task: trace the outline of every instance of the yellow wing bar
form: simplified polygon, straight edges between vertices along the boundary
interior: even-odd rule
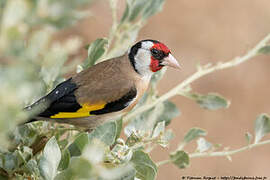
[[[90,112],[93,111],[103,109],[105,107],[106,103],[100,103],[98,104],[91,105],[85,104],[84,105],[83,103],[82,108],[79,109],[75,112],[61,112],[56,114],[52,116],[49,117],[52,118],[77,118],[86,117],[90,116]]]

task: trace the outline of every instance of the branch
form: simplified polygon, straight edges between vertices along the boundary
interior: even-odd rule
[[[111,45],[114,43],[112,43],[116,34],[118,24],[117,17],[117,6],[118,0],[110,0],[110,2],[109,0],[112,14],[112,26],[109,34],[108,43],[109,46],[108,49],[111,49]]]
[[[132,118],[139,114],[140,114],[145,111],[150,109],[159,103],[163,102],[168,99],[176,95],[185,95],[185,88],[193,82],[198,79],[206,75],[216,71],[236,66],[258,55],[258,50],[265,46],[266,44],[270,39],[270,34],[268,34],[264,39],[260,41],[257,45],[246,54],[244,56],[238,57],[224,63],[220,62],[213,66],[210,65],[212,64],[208,64],[202,67],[199,67],[197,71],[192,75],[179,84],[169,91],[161,96],[160,97],[149,104],[144,105],[138,108],[134,111],[130,113],[123,117],[123,122],[125,123],[129,122]]]
[[[229,151],[225,151],[211,152],[193,153],[189,154],[189,158],[206,157],[215,157],[230,156],[235,154],[241,152],[251,149],[255,147],[261,146],[266,144],[270,144],[270,140],[264,140],[266,141],[257,142],[259,143],[250,144],[246,146],[242,147],[241,148]],[[165,164],[173,162],[169,159],[162,161],[156,163],[158,167]]]
[[[264,141],[263,141],[253,144],[248,145],[238,149],[229,151],[210,152],[194,153],[190,154],[189,156],[190,158],[201,157],[208,157],[225,156],[229,156],[237,153],[242,152],[246,150],[251,149],[255,147],[267,144],[270,144],[270,140],[266,140]]]

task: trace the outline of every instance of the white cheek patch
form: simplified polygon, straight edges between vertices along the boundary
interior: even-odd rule
[[[151,59],[151,52],[148,50],[144,49],[140,48],[142,49],[139,49],[135,57],[134,56],[135,60],[135,66],[138,71],[141,75],[146,76],[150,78],[153,73],[150,69]]]
[[[147,50],[143,49],[139,49],[135,57],[136,61],[137,59],[136,63],[141,65],[144,66],[149,66],[151,62],[151,53]]]

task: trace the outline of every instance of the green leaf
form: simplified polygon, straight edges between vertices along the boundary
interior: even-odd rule
[[[65,170],[60,173],[56,176],[55,180],[66,180],[83,179],[87,179],[91,177],[92,173],[92,166],[90,163],[90,162],[85,159],[77,157],[72,157],[70,162],[70,166]]]
[[[248,132],[246,132],[245,137],[247,141],[248,144],[251,144],[252,138],[252,134]]]
[[[108,150],[104,144],[104,143],[100,141],[97,139],[93,139],[90,144],[86,147],[85,148],[81,157],[85,158],[86,159],[93,165],[99,164],[103,162],[104,160],[104,155],[106,150]]]
[[[69,142],[67,139],[62,139],[64,140],[58,141],[58,142],[60,149],[65,149]]]
[[[195,99],[195,100],[200,106],[200,107],[211,110],[217,110],[223,108],[227,108],[230,104],[230,102],[220,95],[215,93],[210,93],[206,95],[194,94],[196,93],[192,94],[191,93],[191,98]]]
[[[77,156],[81,155],[85,146],[89,143],[88,134],[84,132],[84,133],[79,134],[78,136],[74,141],[68,148],[69,152],[70,152],[70,156]]]
[[[115,161],[117,158],[117,163],[119,160],[119,162],[123,164],[123,163],[128,162],[131,160],[133,152],[133,149],[127,147],[123,141],[123,144],[116,144],[111,151],[111,154],[114,158]]]
[[[137,1],[132,1],[134,2],[131,7],[130,10],[131,8],[129,19],[130,22],[135,20],[138,16],[143,10],[145,8],[145,4],[146,4],[148,0],[135,0]]]
[[[143,18],[146,19],[160,11],[161,11],[165,1],[163,0],[149,0],[152,2],[148,3],[148,4],[145,8],[143,14]]]
[[[32,149],[26,146],[23,146],[23,148],[19,150],[16,150],[15,153],[17,157],[17,165],[19,166],[26,162],[31,158],[32,154]]]
[[[58,169],[59,170],[61,171],[66,169],[67,168],[68,168],[70,160],[70,153],[68,149],[65,149],[62,153],[62,155],[60,163]]]
[[[126,7],[120,22],[121,24],[127,21],[130,22],[134,21],[138,18],[136,17],[142,16],[143,21],[144,20],[146,20],[151,16],[152,16],[158,12],[161,11],[164,3],[164,0],[127,0],[126,3]]]
[[[136,177],[142,180],[154,180],[156,176],[157,172],[157,167],[150,158],[147,154],[142,151],[135,151],[133,154],[131,161],[132,162],[134,163],[134,166],[136,170]]]
[[[270,45],[267,45],[263,47],[258,50],[258,53],[263,54],[270,54]]]
[[[72,180],[73,179],[73,175],[71,170],[65,170],[63,171],[58,174],[57,175],[55,178],[55,180]]]
[[[96,40],[88,46],[88,58],[84,61],[83,65],[82,65],[84,69],[88,68],[94,65],[99,58],[105,53],[106,49],[106,47],[104,47],[108,44],[108,40],[104,38],[100,38]]]
[[[121,165],[121,164],[113,168],[111,168],[103,169],[103,172],[99,174],[100,176],[99,180],[132,180],[136,179],[135,177],[136,171],[131,164],[132,163],[127,163],[123,165]]]
[[[129,144],[130,145],[132,145],[134,141],[135,143],[133,136],[129,136],[135,131],[139,132],[139,135],[143,135],[144,132],[147,132],[152,133],[153,130],[159,122],[165,122],[165,126],[166,126],[171,122],[172,118],[173,118],[180,114],[180,113],[176,106],[172,103],[168,101],[163,102],[159,104],[147,111],[142,113],[134,118],[131,123],[128,124],[124,129],[124,131],[127,136],[132,138]],[[145,98],[144,101],[146,101]],[[127,139],[130,140],[130,139],[131,138]]]
[[[125,21],[128,17],[129,13],[129,5],[127,2],[125,10],[121,18],[120,23],[121,25],[124,21],[125,23]]]
[[[156,126],[153,132],[152,137],[153,138],[155,138],[162,134],[164,134],[165,130],[165,121],[161,121],[163,122],[159,122]]]
[[[174,135],[172,130],[171,129],[167,129],[169,130],[165,131],[165,133],[161,138],[161,142],[159,142],[160,145],[164,147],[168,146],[170,140],[173,139]]]
[[[130,147],[134,145],[138,142],[141,141],[141,137],[140,139],[134,132],[132,133],[128,136],[128,137],[126,141],[126,145]]]
[[[197,151],[202,152],[204,152],[208,150],[212,147],[212,144],[209,142],[204,139],[206,138],[199,138],[197,141]]]
[[[191,128],[187,134],[186,132],[186,135],[184,137],[184,143],[188,143],[193,140],[201,136],[205,136],[207,134],[205,130],[198,128]]]
[[[187,167],[189,164],[189,156],[186,152],[181,150],[182,151],[178,151],[174,153],[170,154],[170,158],[171,160],[177,167],[182,169]]]
[[[15,133],[15,139],[16,141],[20,141],[24,143],[22,144],[29,146],[34,143],[34,142],[36,139],[38,134],[37,133],[37,127],[36,129],[33,125],[29,124],[28,126],[28,124],[24,126],[20,126],[17,128],[16,129],[14,135]]]
[[[98,139],[107,145],[109,145],[109,146],[115,143],[116,140],[119,136],[121,131],[122,125],[122,120],[118,120],[120,119],[114,121],[110,121],[99,126],[88,135],[90,141],[95,138]]]
[[[116,134],[115,141],[119,138],[122,130],[122,125],[123,121],[122,123],[122,118],[118,118],[120,119],[115,120],[116,124],[116,129],[117,127]]]
[[[10,174],[11,172],[12,174],[12,169],[13,171],[16,167],[16,156],[14,154],[10,153],[5,153],[7,154],[1,154],[1,167]]]
[[[40,172],[42,176],[45,180],[53,180],[57,173],[57,169],[61,159],[61,152],[58,145],[56,140],[55,137],[52,137],[46,144],[42,155],[40,160],[39,165]]]
[[[258,116],[255,122],[255,143],[258,143],[266,134],[270,132],[270,117],[266,114],[262,114]]]
[[[120,177],[117,178],[117,180],[119,179],[120,180],[134,180],[136,175],[136,170],[134,169],[129,170],[128,172],[122,173]],[[122,168],[121,169],[122,171]]]
[[[81,178],[91,177],[92,170],[92,166],[89,162],[89,161],[86,160],[81,158],[80,159],[74,158],[76,159],[72,159],[71,164],[72,164],[71,168],[76,176],[77,176]]]
[[[168,126],[173,118],[174,118],[180,115],[180,111],[179,110],[175,104],[167,100],[163,102],[163,104],[164,108],[162,113],[158,118],[157,123],[164,121],[165,121],[165,126]]]
[[[40,173],[37,162],[35,161],[37,160],[31,159],[30,159],[25,166],[26,170],[26,172],[37,175],[38,175],[39,177]]]

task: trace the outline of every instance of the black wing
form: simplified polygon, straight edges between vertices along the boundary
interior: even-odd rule
[[[82,107],[81,106],[77,101],[74,92],[78,87],[73,81],[72,83],[72,77],[56,86],[57,87],[53,90],[47,95],[43,97],[36,102],[30,106],[26,107],[25,110],[30,110],[37,106],[41,104],[46,104],[46,107],[44,111],[37,115],[37,116],[42,117],[49,117],[56,114],[60,112],[75,112]],[[32,119],[27,122],[30,122],[35,121],[35,119]]]

